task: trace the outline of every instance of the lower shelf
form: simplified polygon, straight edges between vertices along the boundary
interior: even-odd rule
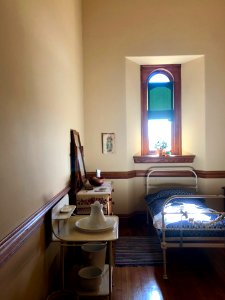
[[[109,290],[109,265],[105,265],[104,268],[102,276],[102,281],[100,286],[98,290],[94,291],[88,291],[81,289],[80,290],[78,286],[76,289],[76,293],[77,291],[78,296],[105,296],[109,295],[110,291]],[[111,291],[112,289],[112,279],[111,281]],[[112,267],[111,269],[111,278],[112,276]]]

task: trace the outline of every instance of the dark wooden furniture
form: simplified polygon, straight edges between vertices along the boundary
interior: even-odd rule
[[[71,204],[76,204],[76,195],[79,190],[83,187],[83,185],[87,178],[86,177],[86,172],[83,155],[83,148],[81,144],[80,139],[79,133],[75,130],[70,129],[70,154],[71,174],[70,178],[71,182],[71,189],[69,195]]]

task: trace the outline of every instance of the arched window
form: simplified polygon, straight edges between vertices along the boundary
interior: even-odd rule
[[[181,108],[180,101],[181,103],[180,94],[180,65],[167,65],[165,66],[141,66],[141,82],[142,104],[142,155],[150,154],[154,154],[157,148],[164,147],[166,146],[166,151],[170,151],[174,154],[181,154]]]
[[[166,151],[171,151],[171,128],[173,117],[174,106],[173,95],[173,88],[174,82],[168,76],[166,71],[160,69],[155,71],[150,75],[148,85],[148,101],[147,105],[148,113],[148,130],[149,148],[150,152],[152,152],[159,148],[165,147]]]

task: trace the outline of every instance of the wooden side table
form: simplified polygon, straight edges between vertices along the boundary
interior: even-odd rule
[[[89,215],[91,211],[90,205],[94,203],[95,201],[99,201],[103,206],[103,211],[105,215],[112,215],[113,212],[112,207],[112,193],[113,189],[111,181],[105,181],[102,186],[96,187],[92,190],[87,190],[83,189],[79,191],[76,195],[76,206],[77,208],[76,213],[79,215]]]

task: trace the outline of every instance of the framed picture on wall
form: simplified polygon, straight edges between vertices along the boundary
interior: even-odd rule
[[[115,153],[115,133],[102,133],[102,153],[105,154],[111,154]]]

